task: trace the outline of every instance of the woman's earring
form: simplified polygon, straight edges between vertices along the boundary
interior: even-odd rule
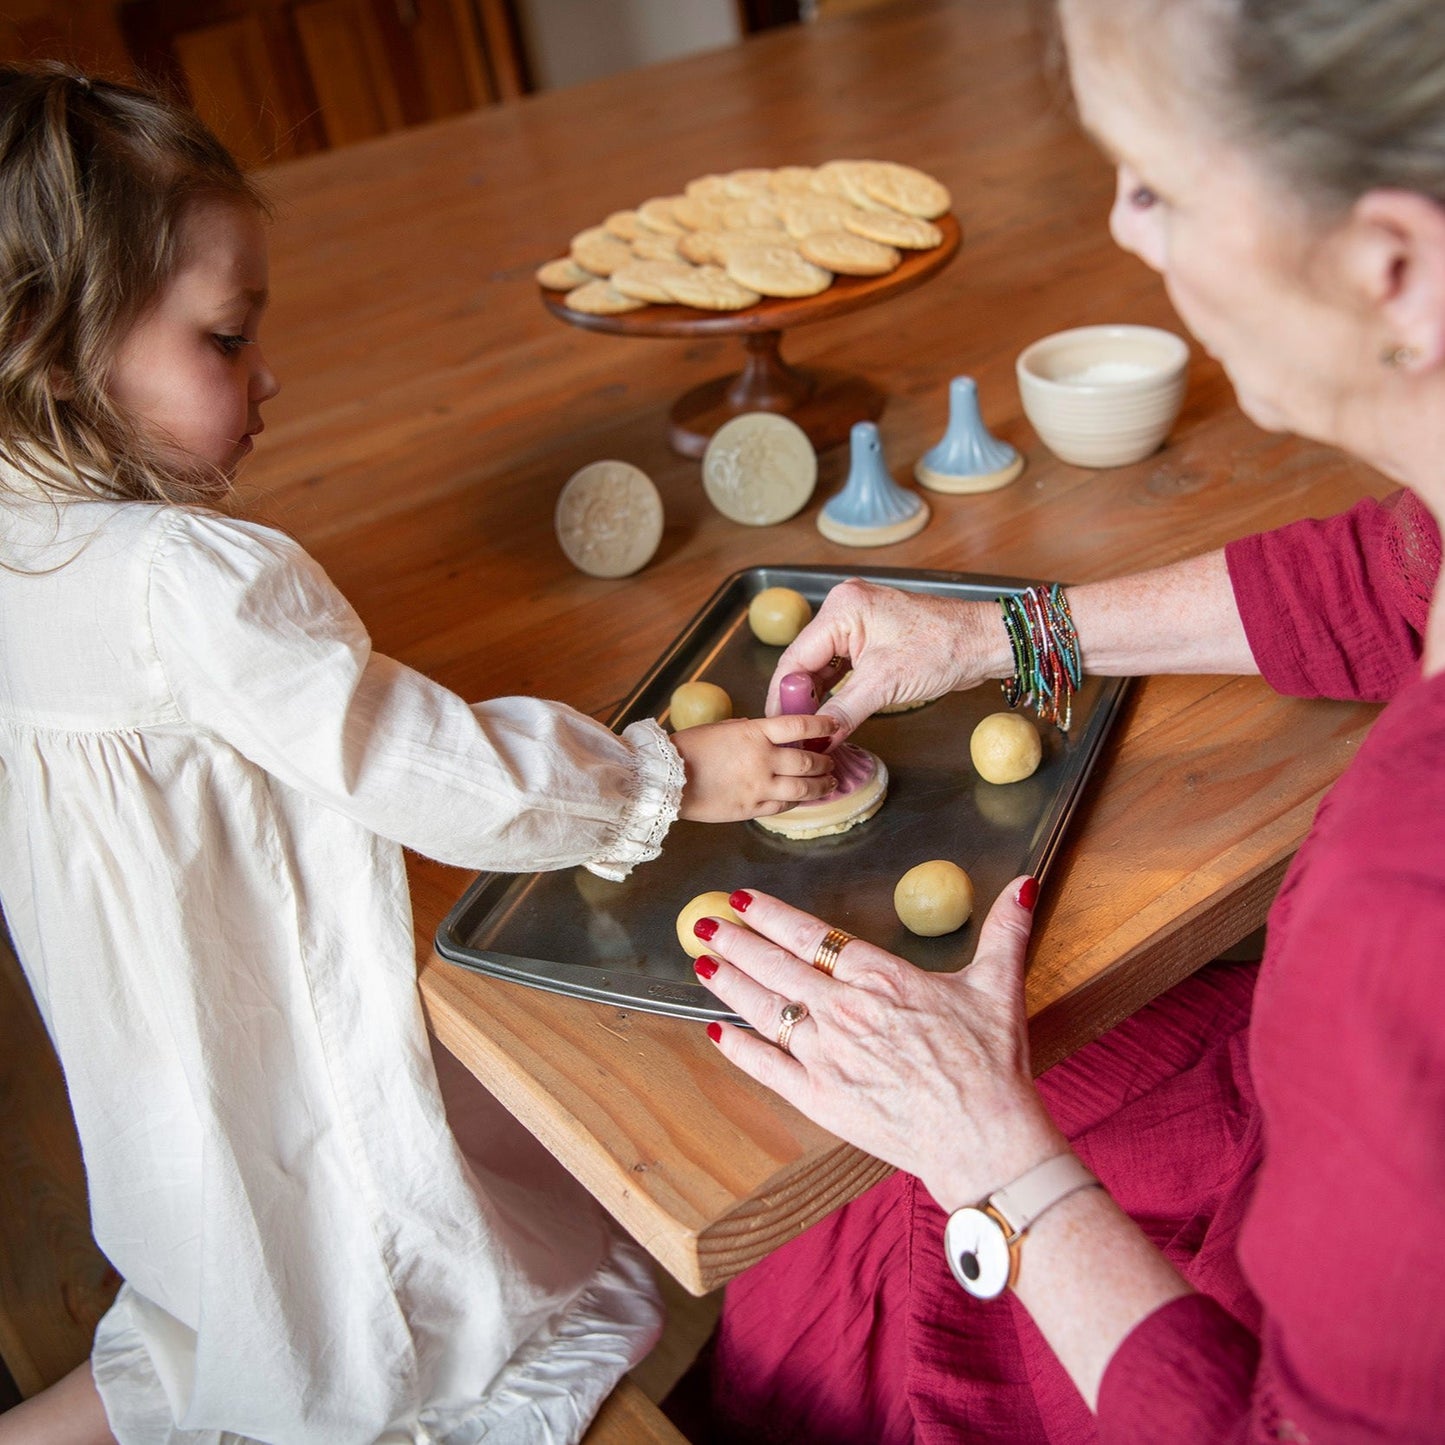
[[[1381,363],[1389,369],[1396,370],[1406,367],[1415,361],[1419,354],[1415,347],[1407,345],[1396,345],[1385,348],[1382,352],[1380,357]]]

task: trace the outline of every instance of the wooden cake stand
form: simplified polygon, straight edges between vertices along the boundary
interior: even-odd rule
[[[797,299],[768,298],[747,309],[730,312],[710,312],[678,305],[654,305],[618,315],[590,315],[567,308],[562,291],[542,291],[543,303],[554,315],[578,327],[625,336],[690,338],[715,335],[740,335],[747,351],[743,371],[711,380],[683,394],[670,409],[669,443],[685,457],[701,457],[713,433],[735,415],[757,411],[779,412],[800,425],[818,451],[847,441],[853,423],[880,417],[886,398],[882,390],[863,376],[829,369],[805,370],[790,366],[780,356],[782,333],[787,329],[856,311],[916,287],[942,270],[959,250],[961,228],[951,213],[935,220],[944,239],[932,250],[904,252],[904,259],[892,273],[877,277],[837,277],[829,289],[816,295]]]

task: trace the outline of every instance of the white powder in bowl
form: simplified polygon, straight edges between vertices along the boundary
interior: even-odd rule
[[[1140,380],[1156,374],[1156,368],[1136,362],[1111,361],[1094,363],[1081,370],[1070,373],[1058,379],[1067,384],[1097,384]]]

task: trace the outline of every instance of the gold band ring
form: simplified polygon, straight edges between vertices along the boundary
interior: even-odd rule
[[[786,1003],[781,1011],[778,1031],[775,1043],[785,1053],[791,1054],[790,1043],[791,1035],[796,1024],[809,1015],[806,1004],[800,1001]]]
[[[812,966],[829,976],[833,977],[839,955],[846,944],[854,940],[855,936],[837,928],[830,928],[821,941],[812,960]]]

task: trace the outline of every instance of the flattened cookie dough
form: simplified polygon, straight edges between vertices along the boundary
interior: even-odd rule
[[[773,815],[756,818],[753,822],[766,830],[794,840],[805,840],[843,833],[872,817],[881,807],[887,795],[888,769],[881,759],[864,749],[845,743],[834,749],[835,771],[840,780],[838,791],[820,801],[802,804]],[[847,784],[858,778],[851,788]]]

